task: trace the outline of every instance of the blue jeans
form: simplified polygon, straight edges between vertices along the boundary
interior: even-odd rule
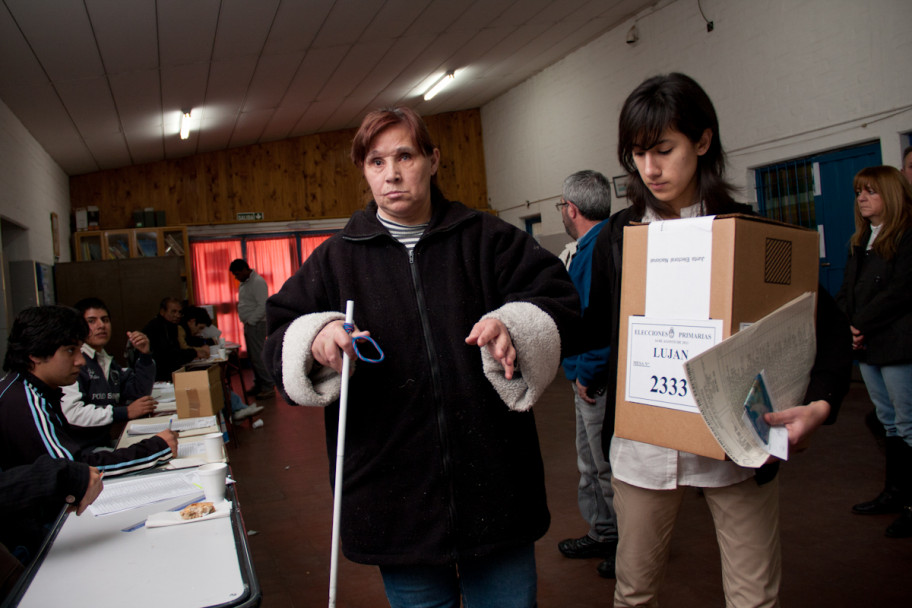
[[[617,521],[613,501],[612,477],[611,468],[602,451],[602,428],[604,420],[607,395],[603,394],[597,397],[595,404],[587,403],[576,394],[576,383],[571,383],[575,402],[577,463],[580,476],[578,491],[578,503],[581,514],[589,525],[588,536],[599,542],[616,541],[618,537]]]
[[[391,608],[459,608],[461,595],[464,608],[535,608],[537,583],[533,542],[519,547],[505,550],[481,558],[465,559],[455,564],[436,566],[384,566],[380,568],[386,592]]]
[[[897,436],[902,438],[908,446],[912,446],[912,364],[878,366],[859,363],[860,370],[870,397],[874,404],[878,418],[884,426],[887,437]]]

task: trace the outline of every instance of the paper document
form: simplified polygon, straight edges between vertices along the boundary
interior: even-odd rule
[[[696,218],[651,222],[648,228],[645,317],[705,320],[709,318],[712,257],[712,227],[714,215]]]
[[[106,482],[101,493],[89,509],[95,516],[105,515],[140,507],[145,505],[199,492],[198,479],[194,470],[183,474],[166,475],[154,474],[143,475],[113,482]]]
[[[137,435],[156,434],[169,428],[174,431],[184,433],[196,430],[217,426],[216,416],[211,416],[180,419],[175,417],[171,417],[160,422],[134,423],[128,427],[127,432],[130,435]]]
[[[680,410],[697,414],[698,410],[684,372],[683,362],[720,342],[722,335],[722,320],[685,320],[631,316],[628,320],[628,351],[626,371],[625,401]]]
[[[177,406],[176,401],[173,399],[169,401],[157,401],[155,406],[154,413],[157,415],[162,414],[173,413],[177,411]]]
[[[173,383],[168,382],[154,382],[153,389],[151,394],[152,398],[158,401],[165,401],[174,400],[175,396]]]
[[[788,459],[788,436],[787,429],[782,426],[770,426],[764,418],[765,414],[775,411],[768,391],[766,387],[765,372],[761,371],[753,382],[743,405],[742,420],[745,425],[754,431],[756,440],[767,453],[784,460]]]
[[[206,452],[205,441],[193,441],[191,442],[179,443],[177,457],[180,459],[191,458],[195,456],[201,456],[205,457]]]
[[[714,436],[729,457],[738,465],[755,468],[761,466],[771,455],[751,423],[745,417],[745,403],[758,375],[762,372],[772,409],[778,411],[802,404],[816,352],[815,317],[816,294],[810,292],[800,296],[762,319],[685,363],[685,370],[699,410]],[[773,427],[772,435],[782,434]],[[787,453],[778,456],[785,459]]]

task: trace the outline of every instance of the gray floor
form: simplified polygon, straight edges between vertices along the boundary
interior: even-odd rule
[[[861,517],[850,513],[851,504],[874,497],[882,486],[883,468],[882,449],[863,421],[871,406],[862,384],[855,383],[836,424],[818,431],[808,451],[794,455],[781,471],[781,509],[784,573],[781,598],[784,607],[912,606],[912,591],[907,578],[912,570],[912,539],[898,540],[885,538],[883,532],[894,516]],[[269,400],[263,413],[264,428],[253,430],[248,422],[237,428],[238,444],[228,448],[256,568],[264,593],[262,605],[267,608],[327,605],[332,505],[321,410],[289,407],[279,400]],[[549,500],[553,521],[550,531],[537,545],[540,608],[610,606],[615,582],[599,578],[595,570],[598,560],[568,560],[555,549],[558,540],[586,533],[575,502],[576,475],[572,402],[567,383],[557,381],[535,408],[546,468]],[[710,515],[697,490],[688,495],[677,522],[671,557],[661,598],[665,607],[723,606],[718,557]],[[344,561],[340,564],[338,606],[348,608],[371,608],[386,605],[377,569]]]

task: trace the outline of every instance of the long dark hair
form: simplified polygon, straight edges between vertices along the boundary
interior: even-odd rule
[[[620,114],[618,136],[618,156],[621,164],[629,174],[627,196],[639,215],[649,206],[659,212],[672,213],[671,208],[653,196],[640,176],[633,158],[633,148],[647,150],[655,146],[666,129],[673,129],[685,135],[692,143],[697,143],[708,128],[712,133],[709,149],[698,159],[697,180],[697,193],[706,205],[706,214],[713,214],[726,205],[734,202],[731,194],[735,188],[724,179],[725,159],[721,143],[717,116],[709,97],[696,81],[680,72],[651,77],[640,84],[626,99]]]
[[[875,166],[865,168],[858,172],[853,181],[856,198],[854,212],[856,229],[850,241],[853,246],[849,253],[854,253],[855,248],[865,246],[869,236],[870,221],[861,216],[857,202],[858,194],[862,188],[871,188],[875,193],[879,194],[884,207],[882,228],[871,248],[881,257],[888,260],[894,256],[899,242],[903,235],[912,225],[912,186],[898,170],[890,166]]]

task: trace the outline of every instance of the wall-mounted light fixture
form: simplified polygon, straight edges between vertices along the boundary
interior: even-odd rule
[[[424,100],[427,101],[431,99],[452,82],[455,79],[456,71],[454,70],[449,71],[434,84],[424,95]]]
[[[628,45],[632,45],[636,43],[639,38],[639,34],[638,29],[635,23],[628,31],[626,38],[626,42]]]
[[[190,126],[190,122],[192,110],[182,110],[180,121],[180,140],[187,140],[189,137]]]

